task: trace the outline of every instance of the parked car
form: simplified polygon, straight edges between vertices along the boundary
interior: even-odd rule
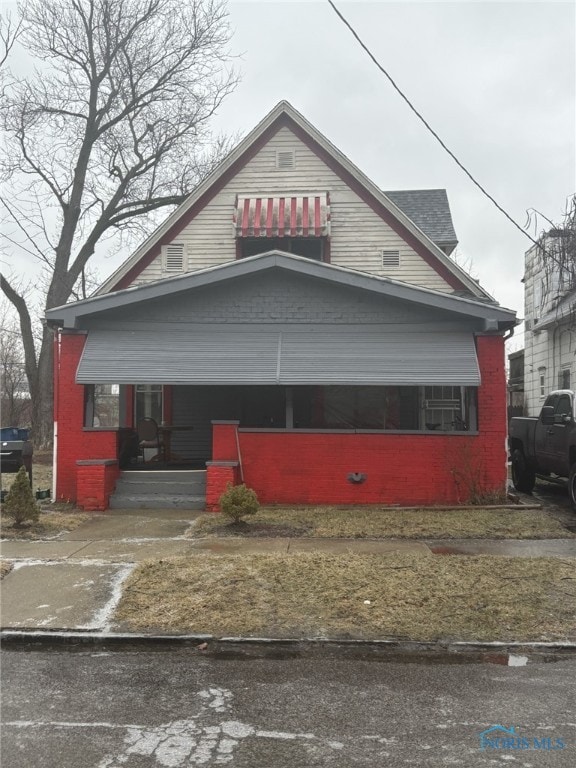
[[[575,393],[571,390],[559,390],[552,393],[546,398],[539,417],[513,417],[510,422],[509,437],[509,447],[511,458],[513,483],[517,490],[529,493],[534,489],[536,475],[544,476],[550,479],[568,478],[568,492],[572,508],[576,513],[576,422],[574,418],[574,409]]]
[[[21,466],[25,466],[30,478],[30,482],[32,482],[32,469],[33,447],[32,443],[29,439],[29,429],[25,428],[11,427],[0,428],[0,472],[11,473],[17,473]]]

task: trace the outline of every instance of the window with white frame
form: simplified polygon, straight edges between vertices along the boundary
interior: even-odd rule
[[[449,430],[463,431],[469,429],[470,417],[466,416],[465,388],[457,386],[425,386],[423,390],[423,418],[425,429],[430,430],[451,431]]]
[[[546,367],[538,367],[538,378],[539,394],[540,398],[545,397],[546,393]]]
[[[120,386],[117,384],[96,384],[85,386],[85,427],[94,427],[117,428],[120,424]]]
[[[565,366],[559,371],[558,382],[558,389],[571,389],[571,370],[569,366]]]

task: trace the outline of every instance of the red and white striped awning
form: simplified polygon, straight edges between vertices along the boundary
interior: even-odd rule
[[[315,237],[328,236],[330,227],[329,197],[327,193],[310,193],[305,195],[283,196],[264,195],[259,197],[238,195],[234,224],[236,237]]]

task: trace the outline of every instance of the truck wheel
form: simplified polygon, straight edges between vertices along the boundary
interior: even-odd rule
[[[571,469],[569,477],[568,486],[569,499],[571,505],[572,511],[576,513],[576,464],[574,464]]]
[[[535,473],[527,464],[525,456],[521,449],[515,449],[512,454],[512,478],[514,486],[516,490],[527,493],[531,493],[535,484]],[[575,490],[576,488],[576,479],[575,481]]]

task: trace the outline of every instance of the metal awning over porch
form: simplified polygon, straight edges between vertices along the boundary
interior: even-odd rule
[[[194,325],[142,330],[90,330],[75,380],[81,384],[104,383],[142,383],[204,385],[387,385],[408,386],[431,385],[474,386],[480,385],[480,373],[472,333],[454,331],[390,330],[390,326],[298,325],[288,326],[223,325],[201,326]]]

